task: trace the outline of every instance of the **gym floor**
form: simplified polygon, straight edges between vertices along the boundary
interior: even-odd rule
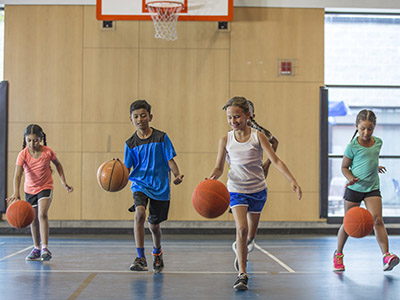
[[[52,260],[45,262],[34,261],[26,262],[25,257],[32,248],[31,236],[0,236],[0,298],[4,300],[25,299],[157,299],[305,299],[341,299],[400,299],[400,265],[389,272],[383,272],[381,254],[374,236],[370,236],[360,239],[350,238],[346,244],[344,262],[347,270],[341,273],[332,272],[332,256],[336,246],[336,237],[319,235],[261,235],[256,237],[256,248],[249,255],[248,268],[249,276],[249,291],[237,291],[232,288],[236,275],[233,265],[234,255],[231,246],[235,236],[167,235],[163,237],[163,245],[165,268],[162,273],[128,271],[136,253],[133,238],[125,235],[93,236],[74,235],[50,236],[49,248],[53,254]],[[389,236],[391,251],[400,254],[400,236]],[[151,270],[151,255],[152,243],[147,234],[145,244],[149,268]]]

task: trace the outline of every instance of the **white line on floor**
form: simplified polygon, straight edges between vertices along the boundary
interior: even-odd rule
[[[288,266],[276,257],[270,253],[266,250],[260,247],[258,244],[254,243],[255,248],[257,249],[271,258],[285,269],[290,273],[296,273],[293,269]]]
[[[12,257],[28,250],[32,248],[33,246],[34,245],[27,247],[24,249],[18,251],[2,258],[0,258],[0,261],[2,261],[8,258]]]

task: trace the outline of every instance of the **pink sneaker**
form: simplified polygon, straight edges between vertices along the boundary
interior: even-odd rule
[[[383,259],[383,271],[391,271],[398,263],[399,265],[399,257],[396,255],[388,252],[384,254]]]
[[[344,271],[345,269],[345,267],[343,263],[343,259],[344,255],[341,253],[337,253],[337,251],[336,250],[333,257],[334,271]]]

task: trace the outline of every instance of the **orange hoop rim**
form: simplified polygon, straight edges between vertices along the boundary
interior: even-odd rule
[[[174,1],[150,1],[152,2],[147,2],[146,5],[148,7],[160,8],[164,9],[171,8],[175,8],[179,6],[181,6],[181,8],[184,8],[184,4],[180,2]],[[165,6],[162,5],[164,4]],[[171,6],[168,6],[169,5]]]

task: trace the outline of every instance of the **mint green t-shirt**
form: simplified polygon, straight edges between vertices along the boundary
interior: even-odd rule
[[[377,137],[373,136],[373,138],[375,141],[374,145],[370,147],[361,146],[358,142],[357,138],[354,138],[347,146],[344,153],[345,156],[352,160],[350,165],[350,169],[355,178],[359,178],[358,182],[352,185],[348,186],[349,189],[359,192],[368,192],[380,189],[379,174],[378,170],[379,164],[379,154],[383,143],[381,139]]]

